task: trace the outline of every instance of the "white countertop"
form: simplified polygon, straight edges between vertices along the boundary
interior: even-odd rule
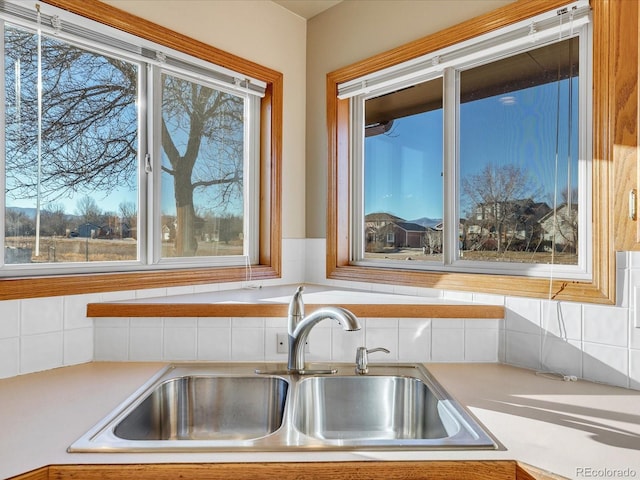
[[[67,454],[66,448],[125,399],[165,364],[158,363],[91,363],[0,380],[0,478],[11,477],[43,466],[57,464],[126,463],[344,461],[380,460],[516,460],[570,478],[626,478],[599,475],[621,470],[633,473],[628,478],[640,478],[640,392],[582,381],[567,382],[538,375],[531,371],[498,364],[429,364],[428,368],[439,382],[486,427],[502,446],[497,450],[316,452],[220,453],[90,453]]]

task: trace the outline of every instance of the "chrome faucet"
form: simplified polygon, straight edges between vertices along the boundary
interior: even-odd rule
[[[292,372],[301,372],[305,371],[305,364],[304,349],[310,330],[319,322],[325,319],[332,319],[337,321],[345,331],[355,331],[361,328],[357,318],[353,313],[348,310],[341,307],[324,307],[317,310],[305,317],[304,312],[304,303],[302,297],[304,286],[299,286],[297,289],[290,302],[288,312],[288,331],[289,341],[288,364],[288,370]]]

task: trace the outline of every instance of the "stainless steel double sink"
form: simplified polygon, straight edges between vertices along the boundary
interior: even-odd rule
[[[495,442],[456,401],[452,399],[421,364],[371,366],[369,375],[355,375],[353,364],[332,365],[338,374],[306,376],[288,373],[285,368],[274,364],[215,364],[172,364],[163,369],[92,429],[68,448],[70,452],[223,451],[253,451],[314,450],[495,448]],[[256,369],[268,373],[256,374]]]

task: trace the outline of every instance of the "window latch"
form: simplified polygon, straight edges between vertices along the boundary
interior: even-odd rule
[[[149,153],[148,153],[146,154],[145,155],[145,172],[148,174],[152,173],[153,170],[152,169],[151,157]]]

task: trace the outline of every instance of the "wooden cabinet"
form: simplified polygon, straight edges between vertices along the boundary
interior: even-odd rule
[[[498,461],[432,461],[382,462],[378,461],[344,462],[271,463],[185,464],[90,465],[65,465],[45,467],[13,478],[10,480],[103,480],[127,478],[133,480],[172,480],[178,478],[187,478],[195,480],[257,479],[290,480],[335,480],[347,478],[377,480],[402,480],[406,479],[423,480],[558,480],[562,478],[534,467],[511,460]]]
[[[607,14],[601,17],[605,23],[601,27],[604,33],[600,41],[607,41],[609,45],[606,72],[594,72],[594,78],[599,75],[606,75],[602,82],[606,87],[606,98],[599,94],[601,101],[608,102],[609,129],[604,131],[607,138],[601,139],[603,148],[600,152],[594,151],[594,155],[598,153],[612,159],[614,166],[614,176],[613,187],[614,203],[613,222],[614,246],[617,251],[628,250],[640,250],[640,222],[638,218],[640,211],[640,198],[639,157],[638,153],[639,135],[638,124],[639,112],[638,82],[640,77],[639,62],[639,1],[618,1],[611,0],[607,2],[599,1]]]

